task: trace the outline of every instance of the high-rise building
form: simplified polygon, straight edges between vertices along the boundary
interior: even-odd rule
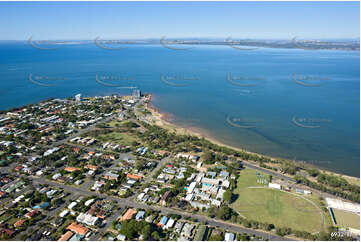
[[[135,98],[140,98],[141,96],[141,91],[139,89],[135,89],[134,91],[133,89],[132,96]]]
[[[81,94],[77,94],[76,96],[75,94],[75,101],[80,102],[81,100]]]

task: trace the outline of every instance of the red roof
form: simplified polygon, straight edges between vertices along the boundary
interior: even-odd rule
[[[81,168],[71,167],[67,167],[63,170],[70,172],[72,172],[76,171],[81,170]]]
[[[132,174],[128,173],[127,175],[127,179],[128,178],[139,180],[142,179],[142,176]]]
[[[14,227],[16,227],[14,228],[22,226],[25,221],[24,219],[22,219],[18,220],[18,221],[14,223]]]
[[[133,209],[128,209],[126,213],[124,214],[120,220],[121,221],[127,220],[131,219],[134,214],[137,213],[137,210]]]
[[[73,232],[69,231],[68,231],[60,237],[58,241],[67,241],[73,236]]]
[[[89,229],[81,225],[76,222],[74,222],[68,226],[67,229],[68,229],[78,234],[82,235],[86,235],[86,233],[87,233]]]
[[[10,179],[5,177],[1,179],[2,182],[7,183],[11,180]]]
[[[11,236],[15,231],[11,229],[1,228],[0,229],[0,234],[8,234],[6,235]]]
[[[94,171],[98,169],[98,166],[93,165],[89,164],[85,166],[84,167],[84,168],[92,170],[94,170]]]
[[[13,169],[17,171],[23,168],[23,166],[21,165],[17,166]]]
[[[161,200],[166,201],[167,201],[168,198],[172,195],[171,191],[166,191],[168,192],[165,192],[161,198]]]
[[[33,210],[31,211],[24,216],[30,218],[31,218],[35,215],[39,213],[39,211],[37,210]]]

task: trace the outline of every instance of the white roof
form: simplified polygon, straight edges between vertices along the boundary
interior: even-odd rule
[[[140,193],[137,198],[139,199],[137,200],[140,200],[144,197],[145,193]]]
[[[70,209],[74,208],[77,204],[78,203],[74,201],[74,203],[73,201],[70,205],[69,203],[68,209]]]
[[[61,217],[62,217],[66,216],[69,212],[69,210],[64,210],[58,215]]]
[[[225,181],[222,181],[222,186],[226,188],[229,188],[230,184],[231,183],[227,180],[223,180]]]
[[[93,225],[91,226],[95,225],[98,220],[98,217],[93,216],[89,214],[84,213],[80,213],[76,219],[78,222],[87,224],[88,225]]]
[[[56,174],[52,176],[52,179],[56,180],[58,178],[62,176],[60,173],[56,173]]]
[[[195,182],[191,182],[188,188],[187,189],[187,193],[193,193],[195,187],[197,183]]]
[[[219,207],[221,204],[221,202],[215,199],[212,199],[211,204],[212,205]]]
[[[234,237],[235,237],[233,233],[228,232],[226,233],[225,234],[225,239],[223,240],[228,241],[234,241]]]
[[[83,204],[86,206],[88,206],[94,202],[94,199],[90,199],[88,200]]]
[[[281,189],[281,185],[280,184],[272,183],[267,184],[269,185],[269,188]]]
[[[210,184],[213,185],[217,185],[219,184],[219,180],[217,179],[212,179],[203,177],[202,179],[202,183]]]
[[[223,201],[223,195],[226,190],[225,190],[221,188],[222,189],[219,189],[217,193],[216,198],[222,199]]]
[[[122,234],[118,234],[117,239],[117,240],[124,241],[126,238],[126,236]]]
[[[192,192],[191,194],[187,194],[186,198],[184,199],[187,201],[192,201],[194,196],[194,195]]]
[[[172,219],[169,219],[165,226],[165,229],[172,228],[175,222],[175,220],[171,218]]]

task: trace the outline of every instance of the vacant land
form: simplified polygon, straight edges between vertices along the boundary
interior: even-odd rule
[[[336,209],[333,209],[333,210],[336,220],[337,225],[340,226],[345,227],[349,227],[360,230],[360,216],[356,214],[340,210]]]
[[[126,121],[122,121],[112,120],[111,122],[107,123],[109,126],[115,128],[113,127],[118,127],[122,126],[125,122]]]
[[[262,176],[267,180],[268,176],[264,174],[257,175],[255,170],[247,169],[241,171],[237,186],[233,193],[238,194],[238,199],[230,206],[249,220],[255,220],[261,222],[273,223],[277,227],[288,227],[297,230],[312,232],[317,232],[323,229],[323,218],[318,209],[310,202],[304,199],[299,195],[277,190],[267,188],[265,185],[258,182]]]
[[[126,133],[115,132],[111,132],[111,133],[100,135],[97,137],[95,138],[105,142],[109,142],[126,146],[133,144],[131,143],[138,140],[137,139],[130,135]]]

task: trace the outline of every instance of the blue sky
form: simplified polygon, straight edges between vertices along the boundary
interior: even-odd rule
[[[295,36],[302,38],[359,38],[360,22],[360,7],[359,2],[100,2],[12,2],[0,2],[0,40],[26,40],[32,35],[34,39],[93,39],[99,35],[102,39],[135,38],[160,38],[164,36],[170,38],[191,37],[217,37],[224,38],[230,36],[234,38],[274,38],[289,39]]]

